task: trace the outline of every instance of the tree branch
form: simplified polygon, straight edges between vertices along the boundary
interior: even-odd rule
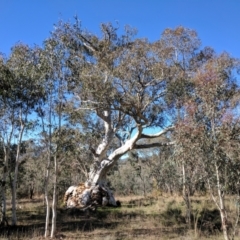
[[[171,141],[173,142],[158,143],[142,144],[135,144],[133,148],[134,149],[144,149],[156,147],[168,146],[175,145],[175,141]]]
[[[136,134],[130,139],[126,141],[124,145],[117,149],[112,153],[110,154],[108,158],[111,162],[110,161],[110,165],[112,164],[123,155],[130,150],[132,150],[134,148],[135,144],[141,135],[142,131],[142,127],[141,125],[137,125],[138,130]]]
[[[81,33],[80,37],[82,40],[84,46],[90,50],[90,51],[95,52],[97,51],[97,48],[94,46],[93,45],[89,40],[87,40]]]
[[[176,126],[172,126],[168,127],[165,129],[155,134],[146,134],[142,133],[140,137],[141,139],[144,138],[148,139],[152,138],[156,138],[161,136],[165,134],[169,131],[172,131],[175,127]]]

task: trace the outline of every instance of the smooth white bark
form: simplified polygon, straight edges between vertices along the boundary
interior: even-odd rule
[[[50,158],[48,161],[48,165],[46,169],[45,180],[45,198],[46,210],[45,231],[44,236],[46,239],[49,235],[49,226],[50,212],[50,208],[49,197],[48,190],[49,176],[49,172]]]
[[[56,154],[54,157],[54,175],[55,173],[54,180],[53,192],[52,209],[52,222],[51,233],[50,237],[53,238],[55,236],[56,230],[57,210],[56,212],[57,200],[57,178],[58,166],[58,162]]]
[[[16,157],[15,164],[14,177],[12,185],[12,225],[16,225],[17,223],[16,206],[16,201],[17,195],[16,196],[17,187],[18,173],[20,162],[21,164],[20,157],[20,151],[22,140],[23,133],[25,128],[25,126],[22,119],[22,116],[20,116],[21,127],[19,135],[19,139],[18,141]]]
[[[105,121],[105,137],[102,142],[94,153],[95,157],[95,163],[90,171],[88,180],[85,183],[85,189],[82,189],[82,187],[74,186],[69,187],[65,194],[65,203],[68,208],[79,206],[82,207],[92,203],[92,195],[97,194],[98,190],[98,187],[105,189],[107,193],[107,198],[103,195],[102,202],[103,205],[109,204],[110,205],[116,206],[116,202],[112,192],[106,186],[106,178],[107,174],[111,167],[115,164],[118,159],[129,151],[140,148],[170,145],[174,144],[174,142],[166,143],[158,143],[149,145],[140,145],[136,144],[139,139],[144,138],[156,138],[165,134],[173,129],[173,127],[170,127],[164,130],[159,132],[158,134],[148,135],[142,133],[143,129],[142,125],[138,125],[136,134],[130,139],[128,140],[121,146],[114,151],[106,158],[105,154],[114,136],[113,130],[110,125],[110,120],[108,111],[103,114],[98,113]],[[101,159],[105,156],[105,159]]]

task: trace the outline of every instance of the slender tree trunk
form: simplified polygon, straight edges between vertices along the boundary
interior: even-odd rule
[[[56,145],[56,150],[54,156],[54,171],[53,190],[52,211],[52,219],[51,234],[51,238],[53,238],[55,236],[56,232],[57,212],[57,193],[58,175],[58,160],[59,144],[61,140],[61,132],[62,120],[63,94],[63,83],[61,79],[60,84],[58,91],[58,99],[59,103],[58,108],[58,133]]]
[[[217,182],[217,196],[218,198],[215,197],[209,180],[208,178],[208,183],[209,189],[212,199],[219,210],[221,219],[222,226],[222,230],[223,234],[225,240],[229,240],[228,225],[226,209],[224,199],[224,192],[222,192],[221,184],[220,182],[219,167],[217,166],[217,162],[215,162],[215,171]]]
[[[50,131],[50,139],[48,145],[48,153],[47,162],[45,178],[45,194],[46,212],[45,229],[44,237],[47,238],[49,235],[49,230],[50,212],[49,194],[48,191],[49,179],[50,171],[51,153],[51,129]]]
[[[217,189],[219,201],[219,208],[221,219],[222,225],[222,229],[224,237],[225,240],[229,240],[228,227],[226,209],[224,199],[224,192],[223,194],[220,182],[219,170],[216,161],[215,164],[215,168],[217,180]]]
[[[216,142],[215,120],[214,122],[215,116],[215,112],[213,108],[213,115],[211,123],[212,127],[212,136],[214,144],[213,153],[214,159],[215,171],[217,183],[217,191],[219,202],[219,204],[215,198],[213,198],[213,199],[216,205],[218,206],[220,213],[221,218],[223,235],[225,240],[229,240],[228,227],[227,216],[225,204],[224,199],[224,190],[222,189],[222,185],[220,180],[220,176],[218,162],[217,160],[218,158],[217,154],[215,140]]]
[[[49,135],[47,141],[47,146],[48,152],[46,169],[45,180],[45,195],[46,211],[45,230],[44,237],[46,238],[48,237],[50,233],[49,229],[50,215],[50,205],[48,187],[49,183],[50,167],[52,152],[52,93],[50,90],[49,108],[49,114],[48,119],[49,117]],[[44,121],[42,117],[42,122],[43,132],[45,132]]]
[[[191,203],[190,199],[189,192],[186,180],[185,164],[183,161],[182,165],[182,169],[183,183],[183,198],[185,202],[186,206],[186,220],[189,226],[190,229],[191,227]]]
[[[18,145],[17,147],[16,160],[15,165],[14,176],[12,184],[12,226],[17,225],[17,218],[16,209],[16,205],[17,193],[16,195],[17,189],[17,184],[18,176],[19,164],[21,163],[20,158],[20,151],[22,140],[23,133],[25,128],[25,126],[22,121],[22,116],[20,116],[21,128],[19,135]]]
[[[7,142],[5,146],[3,136],[2,138],[4,154],[4,164],[2,178],[2,183],[1,181],[2,187],[2,192],[1,207],[2,212],[1,221],[0,223],[3,223],[4,225],[5,221],[8,225],[6,215],[6,188],[7,188],[6,184],[7,178],[9,171],[9,154],[10,144],[13,133],[13,126],[12,124],[11,130],[6,142]]]
[[[223,208],[220,211],[221,218],[222,224],[222,229],[224,237],[225,240],[229,240],[230,239],[228,233],[228,231],[227,226],[228,228],[227,221],[227,216],[225,208],[224,203],[221,204],[221,200],[222,201],[220,198],[220,206],[222,205]]]
[[[236,218],[234,226],[233,225],[232,238],[230,239],[234,240],[236,233],[237,228],[238,226],[240,215],[240,208],[239,203],[240,205],[240,201],[239,188],[237,192],[238,192],[236,199]]]
[[[45,177],[45,196],[46,210],[46,214],[45,227],[45,231],[44,236],[46,239],[49,235],[49,227],[50,211],[49,198],[48,191],[49,175],[50,159],[50,155],[48,158],[48,162]]]
[[[14,177],[12,183],[12,226],[17,225],[17,220],[16,207],[16,203],[17,195],[16,197],[17,184],[18,172],[19,166],[19,162],[16,162],[15,166]]]
[[[54,175],[55,173],[54,180],[53,193],[52,210],[52,224],[51,233],[51,237],[52,239],[55,235],[56,231],[56,225],[57,213],[56,209],[57,203],[57,178],[58,166],[58,162],[56,154],[54,157]]]

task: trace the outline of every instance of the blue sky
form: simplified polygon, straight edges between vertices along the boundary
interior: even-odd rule
[[[227,51],[233,56],[240,58],[240,0],[0,0],[0,51],[8,55],[11,47],[19,41],[33,46],[35,44],[41,45],[43,40],[47,38],[53,29],[53,25],[61,19],[65,21],[73,21],[73,16],[77,15],[82,22],[82,26],[98,34],[100,22],[113,22],[118,21],[121,28],[127,24],[138,29],[138,37],[146,37],[151,41],[159,39],[162,32],[167,27],[174,28],[180,25],[193,29],[197,31],[202,42],[203,46],[210,46],[217,50],[217,52]]]

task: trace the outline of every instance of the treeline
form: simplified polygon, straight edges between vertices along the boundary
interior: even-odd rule
[[[42,46],[31,47],[23,43],[14,45],[9,56],[0,55],[0,160],[1,182],[1,223],[6,222],[6,201],[12,199],[12,224],[17,225],[17,215],[16,211],[17,199],[35,194],[44,195],[46,204],[46,237],[49,233],[50,198],[52,202],[52,223],[51,236],[55,235],[57,199],[63,196],[65,190],[71,185],[88,180],[88,185],[101,184],[112,186],[118,194],[141,194],[146,195],[156,189],[172,194],[177,192],[182,194],[188,210],[188,221],[191,222],[191,206],[190,197],[197,191],[209,193],[220,212],[225,236],[227,240],[227,210],[224,204],[225,194],[234,194],[239,197],[240,184],[239,180],[240,174],[240,121],[239,60],[225,52],[218,54],[210,47],[202,47],[196,31],[181,26],[174,29],[165,29],[159,40],[154,42],[137,38],[135,29],[125,28],[125,32],[119,35],[119,29],[111,24],[101,24],[101,37],[82,28],[81,23],[76,19],[75,24],[59,22],[48,39],[44,41]],[[156,129],[157,134],[148,134]],[[106,180],[106,175],[111,181]]]

